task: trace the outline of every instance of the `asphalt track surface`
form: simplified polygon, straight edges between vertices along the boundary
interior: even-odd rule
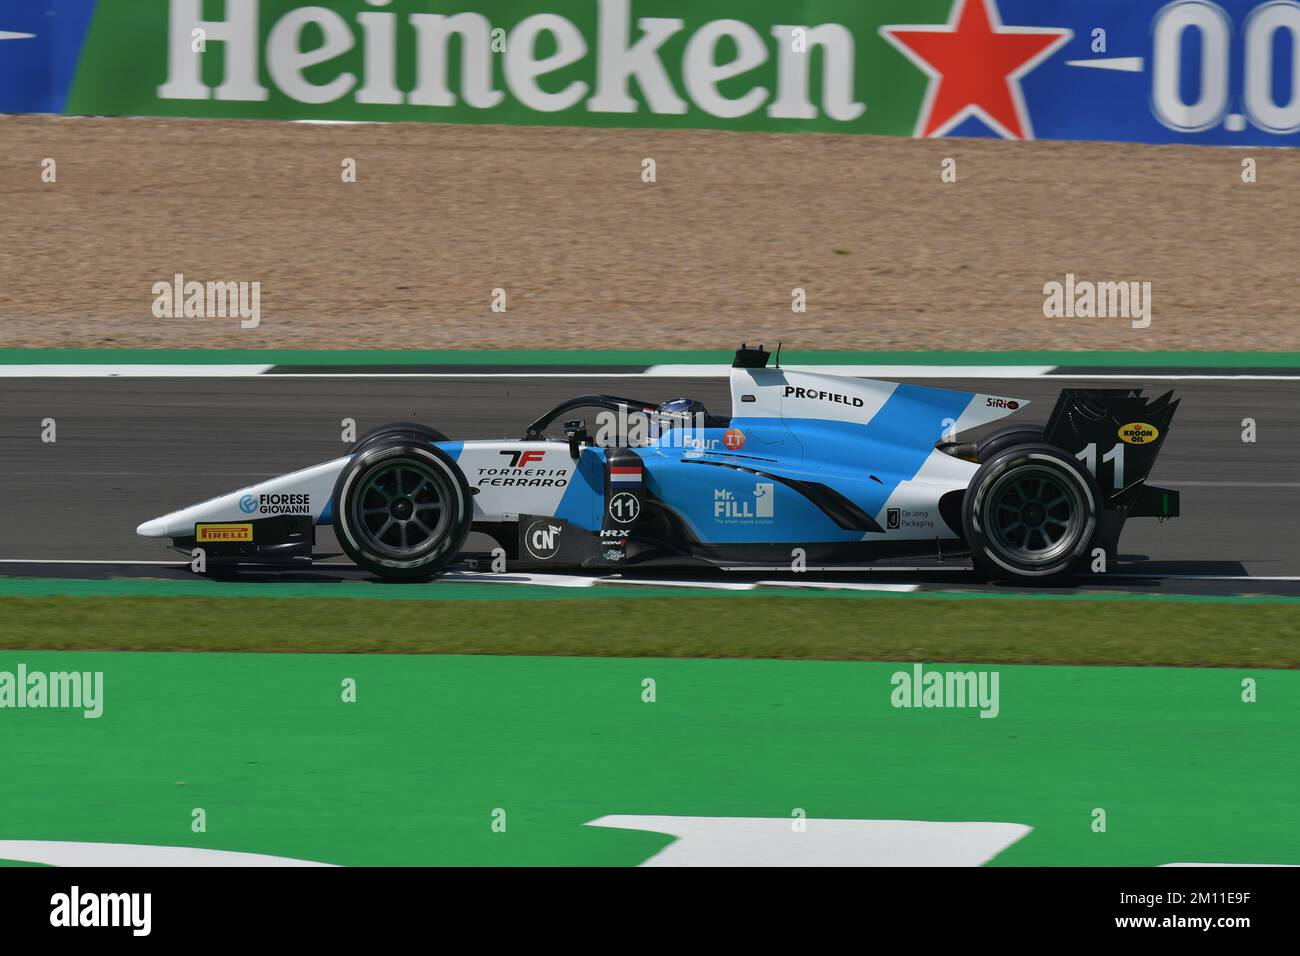
[[[273,476],[345,454],[340,421],[355,418],[358,434],[390,421],[414,419],[434,426],[456,439],[520,436],[528,423],[556,403],[574,395],[601,392],[655,401],[686,395],[704,400],[715,414],[730,410],[726,380],[573,375],[565,377],[476,375],[450,377],[334,377],[13,379],[0,381],[0,576],[117,577],[176,577],[190,574],[161,541],[139,538],[134,529],[141,521]],[[1004,395],[1035,403],[1010,421],[1044,422],[1061,386],[1145,386],[1151,396],[1173,387],[1183,400],[1150,481],[1182,491],[1182,517],[1171,521],[1133,519],[1121,539],[1119,566],[1082,582],[1086,587],[1162,593],[1300,594],[1300,380],[1080,380],[1052,377],[1015,380],[925,380],[929,384]],[[802,581],[875,581],[939,587],[1002,587],[976,583],[958,567],[918,571],[912,560],[907,569],[808,574]],[[364,577],[358,570],[337,564],[311,573],[320,582]],[[56,421],[57,442],[42,442],[42,421]],[[322,528],[317,552],[336,552],[331,533]],[[1257,422],[1257,441],[1241,440],[1246,417]]]

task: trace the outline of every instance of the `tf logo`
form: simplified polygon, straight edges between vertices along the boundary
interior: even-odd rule
[[[901,528],[901,511],[897,508],[889,508],[887,511],[887,529],[892,530]]]
[[[526,451],[512,450],[502,450],[498,454],[510,457],[510,467],[526,468],[530,463],[541,462],[544,458],[544,452],[540,450],[530,450]]]

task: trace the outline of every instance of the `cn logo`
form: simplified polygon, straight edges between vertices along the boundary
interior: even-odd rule
[[[503,450],[498,453],[510,457],[510,467],[526,467],[531,463],[544,461],[544,451],[538,450],[518,451],[520,450]]]
[[[529,553],[537,560],[547,560],[553,557],[558,550],[561,526],[552,524],[545,520],[537,520],[530,525],[525,536],[525,545]]]

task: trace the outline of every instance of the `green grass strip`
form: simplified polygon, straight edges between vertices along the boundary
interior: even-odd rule
[[[925,597],[908,600],[839,600],[816,596],[701,594],[683,600],[681,595],[619,595],[598,604],[565,596],[547,601],[421,601],[291,600],[239,597],[4,597],[0,606],[5,624],[0,647],[11,649],[179,651],[486,654],[617,657],[818,659],[1207,666],[1300,667],[1300,609],[1291,604],[1040,601],[955,601]]]

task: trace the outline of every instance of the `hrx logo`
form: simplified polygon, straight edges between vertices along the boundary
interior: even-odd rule
[[[527,467],[530,463],[541,462],[544,458],[544,451],[538,450],[530,450],[526,451],[514,450],[502,450],[498,454],[510,457],[510,467]]]

